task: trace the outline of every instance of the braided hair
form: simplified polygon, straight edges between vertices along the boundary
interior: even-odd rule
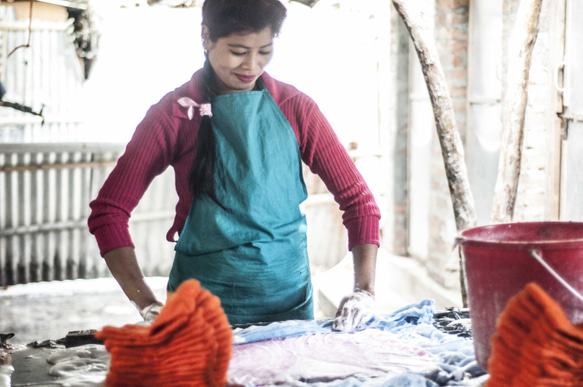
[[[210,42],[215,42],[220,38],[228,36],[234,33],[245,32],[258,32],[269,27],[275,37],[279,32],[283,21],[286,15],[286,10],[280,0],[205,0],[202,10],[203,18],[202,24],[208,28]],[[222,207],[216,196],[214,185],[215,181],[216,159],[216,141],[210,117],[205,115],[201,117],[197,137],[194,161],[190,171],[189,184],[194,199],[201,199],[205,194]],[[208,59],[207,54],[202,73],[203,99],[202,103],[211,103],[216,95],[215,89],[216,75]]]

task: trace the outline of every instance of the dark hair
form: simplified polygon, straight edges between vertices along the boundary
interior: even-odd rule
[[[268,27],[272,30],[274,36],[278,34],[287,11],[280,0],[205,0],[202,10],[202,24],[208,28],[210,41],[215,42],[220,38],[239,32],[258,32]],[[198,133],[194,160],[189,177],[189,186],[195,199],[200,199],[206,194],[220,205],[217,199],[214,187],[216,160],[215,137],[210,118],[202,115]],[[204,64],[202,76],[203,92],[203,103],[211,103],[216,94],[214,90],[215,74],[207,57]]]

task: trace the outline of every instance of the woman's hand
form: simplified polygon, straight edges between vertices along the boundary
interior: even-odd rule
[[[344,332],[351,332],[363,327],[365,323],[369,321],[374,316],[375,302],[374,295],[364,290],[357,290],[349,295],[345,296],[340,303],[333,324],[333,330]]]
[[[156,302],[142,309],[138,309],[140,314],[146,323],[150,324],[154,322],[155,318],[156,319],[163,307],[163,304],[159,302]]]
[[[158,314],[163,304],[158,300],[151,289],[146,283],[141,270],[138,264],[134,249],[129,247],[124,247],[112,250],[104,254],[104,258],[110,271],[120,285],[126,295],[129,299],[136,307],[145,320],[151,319],[153,321]]]
[[[374,290],[376,266],[376,262],[378,251],[378,246],[373,244],[355,245],[352,250],[354,265],[354,292],[343,298],[339,305],[333,325],[333,330],[346,332],[355,330],[360,328],[373,317],[375,305]]]

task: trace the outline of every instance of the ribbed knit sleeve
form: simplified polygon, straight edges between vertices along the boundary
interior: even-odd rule
[[[311,171],[319,176],[335,199],[343,213],[343,223],[348,230],[349,249],[361,244],[380,244],[379,228],[380,210],[370,189],[325,117],[314,101],[306,95],[299,92],[281,103],[280,108],[296,132],[299,144],[303,162],[309,166]]]
[[[176,143],[176,130],[169,116],[163,112],[159,105],[154,105],[147,113],[144,119],[138,126],[124,153],[119,159],[115,167],[102,186],[96,199],[90,203],[91,213],[88,222],[89,229],[95,236],[102,255],[108,251],[116,248],[129,246],[134,247],[128,228],[129,217],[153,179],[164,171],[171,163]]]
[[[175,187],[178,198],[174,222],[167,234],[167,240],[174,241],[182,230],[192,201],[192,195],[188,186],[188,175],[193,162],[196,136],[200,122],[197,114],[191,121],[187,116],[187,110],[176,102],[179,98],[185,96],[197,101],[201,101],[200,80],[201,71],[196,71],[190,80],[165,96],[148,110],[144,118],[137,127],[123,154],[101,188],[96,198],[90,203],[91,211],[88,221],[89,231],[95,235],[101,254],[120,247],[134,247],[128,228],[130,216],[154,178],[166,170],[169,166],[173,166],[175,177]]]

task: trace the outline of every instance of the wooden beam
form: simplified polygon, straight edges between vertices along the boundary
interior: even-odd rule
[[[470,189],[464,157],[463,145],[460,138],[455,118],[455,114],[448,87],[433,37],[429,36],[418,13],[411,12],[406,0],[391,0],[394,6],[407,28],[416,50],[428,90],[433,109],[436,127],[447,177],[452,202],[456,225],[458,232],[476,226],[474,200]],[[463,306],[467,307],[467,291],[463,257],[460,250],[459,255],[460,284]]]
[[[503,122],[501,144],[497,178],[494,193],[494,201],[491,219],[492,223],[498,223],[511,222],[513,217],[521,165],[521,158],[524,128],[525,113],[528,95],[527,91],[532,53],[538,31],[540,13],[542,0],[522,0],[519,7],[514,27],[509,38],[508,63],[503,101],[503,109],[502,118]]]
[[[468,228],[475,226],[476,222],[473,197],[470,189],[464,157],[463,145],[460,138],[455,118],[455,114],[448,87],[433,38],[428,35],[421,20],[416,14],[411,12],[405,0],[392,0],[394,6],[406,25],[416,50],[427,86],[434,113],[435,122],[446,172],[455,218],[457,230],[462,231]]]

